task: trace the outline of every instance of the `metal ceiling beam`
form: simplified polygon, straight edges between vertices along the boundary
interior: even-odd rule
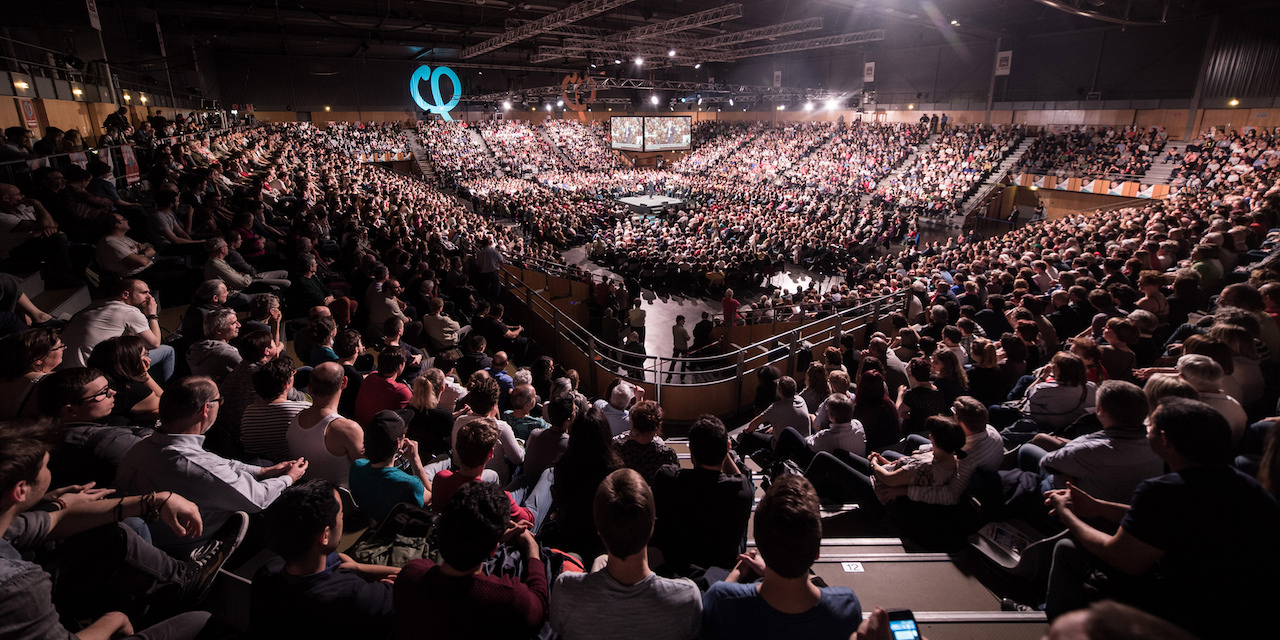
[[[874,30],[784,43],[731,50],[732,54],[738,58],[743,58],[824,48],[879,41],[884,39],[884,29]]]
[[[607,36],[613,33],[611,30],[573,25],[565,25],[551,30],[545,31],[543,35],[561,36],[581,38],[599,38]],[[530,21],[510,18],[505,21],[505,28],[509,30],[521,27]]]
[[[674,33],[742,17],[742,4],[733,3],[712,9],[636,28],[606,36],[603,40],[609,42],[631,42]]]
[[[838,92],[820,88],[760,86],[718,83],[707,83],[661,80],[656,81],[642,78],[606,78],[592,78],[592,86],[597,90],[675,91],[706,94],[705,98],[711,100],[727,99],[731,97],[754,100],[769,100],[806,98],[814,100],[841,99],[848,97],[851,92]],[[558,96],[566,90],[566,85],[549,85],[520,90],[490,93],[463,99],[475,102],[503,101],[517,95],[529,98],[540,98]],[[613,97],[599,96],[597,102],[612,101]],[[580,85],[567,85],[568,90],[575,91]]]
[[[609,11],[627,4],[634,0],[583,0],[562,10],[548,15],[511,30],[499,36],[464,49],[461,54],[462,59],[467,59],[490,52],[564,25],[571,24],[592,16]]]
[[[746,42],[790,35],[823,29],[823,18],[817,17],[807,19],[782,23],[775,25],[731,33],[698,40],[698,46],[705,48],[714,48],[739,44]]]
[[[658,45],[635,43],[618,43],[578,40],[567,40],[564,47],[539,47],[539,51],[530,58],[530,63],[538,63],[560,58],[585,58],[591,52],[629,58],[635,54],[651,59],[655,63],[665,60],[678,64],[694,64],[698,62],[728,62],[733,60],[734,56],[727,52],[706,50],[680,50],[677,56],[669,56],[667,47]]]

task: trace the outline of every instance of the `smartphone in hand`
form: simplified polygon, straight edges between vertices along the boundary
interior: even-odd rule
[[[908,609],[894,610],[888,612],[889,620],[889,628],[891,636],[894,640],[919,640],[920,636],[917,625],[912,612]]]

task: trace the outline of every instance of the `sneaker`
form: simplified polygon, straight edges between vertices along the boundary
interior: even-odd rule
[[[224,526],[207,542],[191,552],[191,559],[188,563],[187,579],[185,584],[184,599],[193,604],[202,600],[207,594],[219,571],[242,542],[247,531],[249,519],[245,512],[235,512]]]
[[[1008,598],[1001,598],[1001,610],[1009,612],[1035,612],[1039,610],[1036,608],[1020,603]]]

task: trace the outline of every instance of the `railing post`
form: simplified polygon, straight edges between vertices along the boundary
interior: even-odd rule
[[[597,350],[597,342],[596,337],[588,332],[589,381],[593,394],[597,388],[597,376],[599,368]]]
[[[800,347],[800,330],[797,328],[791,332],[791,337],[789,349],[789,366],[794,370],[794,363],[796,362]]]
[[[745,366],[745,350],[739,350],[737,354],[737,359],[736,376],[737,380],[736,391],[736,407],[741,408],[742,404],[743,379]]]

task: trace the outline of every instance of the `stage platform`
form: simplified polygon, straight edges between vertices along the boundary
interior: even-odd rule
[[[620,198],[618,201],[628,205],[633,214],[644,215],[660,215],[664,207],[682,204],[684,200],[657,195],[653,196],[637,196]]]

